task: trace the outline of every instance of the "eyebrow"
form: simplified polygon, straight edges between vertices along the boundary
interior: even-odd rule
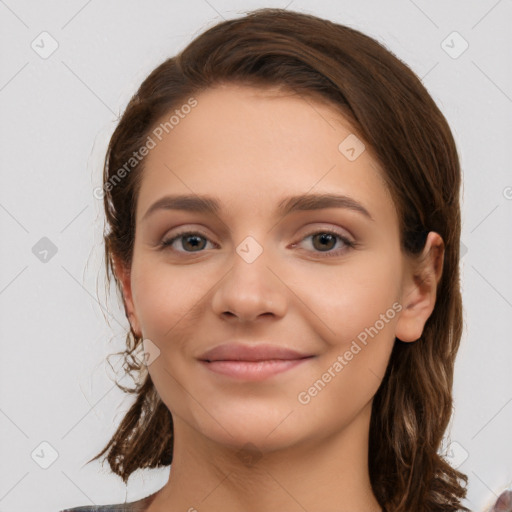
[[[365,207],[354,199],[346,195],[326,194],[303,194],[284,198],[278,205],[276,214],[284,216],[297,211],[310,211],[328,208],[341,208],[355,211],[374,221],[373,217]],[[158,210],[180,210],[192,212],[211,214],[217,214],[221,209],[220,203],[216,198],[209,196],[187,195],[166,195],[158,200],[149,207],[142,219],[143,221]]]

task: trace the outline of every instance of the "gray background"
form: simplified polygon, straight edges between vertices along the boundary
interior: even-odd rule
[[[101,182],[102,159],[117,118],[142,80],[158,64],[181,49],[200,32],[224,18],[236,17],[252,8],[274,6],[309,12],[358,29],[382,42],[417,73],[449,121],[458,146],[464,175],[462,249],[462,278],[466,325],[455,373],[455,413],[445,441],[447,459],[469,476],[468,507],[481,512],[512,482],[512,399],[511,354],[512,272],[510,268],[512,200],[511,144],[512,118],[511,0],[431,2],[425,0],[365,1],[243,1],[225,0],[155,1],[0,1],[0,125],[2,185],[0,189],[0,292],[1,382],[0,420],[1,436],[0,511],[56,511],[64,507],[135,500],[159,489],[166,482],[169,469],[137,472],[126,487],[98,463],[84,464],[105,445],[132,401],[113,385],[116,372],[105,361],[106,355],[122,349],[127,322],[114,294],[107,302],[102,275],[102,204],[91,193]]]

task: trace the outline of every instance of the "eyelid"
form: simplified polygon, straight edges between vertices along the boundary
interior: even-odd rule
[[[344,229],[337,226],[328,225],[326,224],[318,223],[313,226],[308,227],[306,234],[302,236],[305,237],[322,232],[331,233],[336,234],[336,235],[346,239],[351,242],[355,242],[355,240],[351,233]]]
[[[339,232],[340,228],[338,227],[334,227],[322,223],[318,223],[313,227],[307,228],[307,231],[300,240],[301,242],[303,238],[319,232],[323,230],[334,233],[339,236],[348,240],[355,243],[354,237],[352,235],[348,230],[341,228],[343,231]],[[181,226],[177,226],[173,229],[179,230],[170,238],[174,238],[188,234],[199,234],[210,241],[212,241],[210,237],[200,228],[191,227],[189,228],[184,228],[180,231]],[[167,233],[174,230],[172,229],[165,232]]]

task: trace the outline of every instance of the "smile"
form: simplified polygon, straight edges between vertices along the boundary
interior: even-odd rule
[[[282,359],[255,361],[226,360],[208,361],[201,361],[201,364],[210,371],[237,379],[255,381],[261,381],[283,372],[299,367],[315,356],[305,357],[306,358],[284,360]]]

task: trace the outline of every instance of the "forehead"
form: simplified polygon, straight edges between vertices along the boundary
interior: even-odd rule
[[[155,144],[146,158],[137,205],[137,219],[141,218],[154,201],[167,194],[207,195],[217,197],[224,206],[240,213],[244,208],[253,214],[273,211],[283,197],[308,193],[337,193],[351,196],[366,207],[374,217],[387,221],[397,221],[394,206],[382,176],[382,170],[352,126],[337,110],[325,103],[309,97],[268,89],[258,89],[246,86],[227,84],[206,90],[195,96],[197,104],[194,108],[185,110],[166,125],[173,112],[163,117],[159,137],[151,134]]]

